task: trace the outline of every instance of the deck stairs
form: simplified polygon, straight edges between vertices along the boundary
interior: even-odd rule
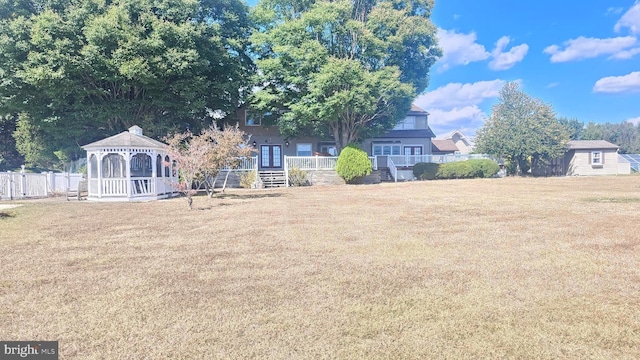
[[[258,174],[262,182],[264,188],[269,188],[286,187],[286,179],[284,171],[259,171]]]

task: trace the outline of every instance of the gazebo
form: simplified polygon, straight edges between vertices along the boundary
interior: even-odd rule
[[[175,193],[172,184],[178,182],[178,176],[174,161],[167,154],[168,145],[143,135],[140,127],[132,126],[129,130],[96,142],[81,147],[87,151],[88,200],[103,201],[142,201],[155,200],[170,197]]]

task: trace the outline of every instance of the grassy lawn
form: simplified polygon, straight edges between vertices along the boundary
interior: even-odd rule
[[[615,177],[441,181],[355,186],[296,188],[269,191],[233,190],[218,199],[196,198],[191,212],[183,199],[144,203],[111,203],[71,202],[54,199],[21,202],[23,206],[4,211],[0,219],[0,340],[59,340],[61,359],[284,359],[333,358],[344,359],[509,358],[640,359],[640,176]]]

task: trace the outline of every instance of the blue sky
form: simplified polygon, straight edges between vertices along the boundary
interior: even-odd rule
[[[490,114],[492,105],[496,103],[499,90],[506,81],[519,81],[524,91],[552,105],[559,116],[575,118],[586,123],[590,121],[618,123],[624,121],[640,122],[640,1],[628,0],[595,1],[539,0],[534,2],[506,0],[437,0],[432,19],[439,30],[438,35],[445,56],[431,69],[431,81],[426,93],[418,97],[414,103],[430,112],[430,124],[437,136],[458,128],[471,136]]]
[[[456,129],[462,130],[466,135],[473,135],[490,115],[492,106],[497,102],[498,93],[506,81],[518,81],[525,92],[552,105],[559,116],[600,123],[640,122],[640,0],[545,0],[529,1],[507,0],[437,0],[432,19],[439,30],[438,36],[445,55],[431,70],[430,86],[415,100],[415,104],[430,112],[429,122],[436,135],[442,135]],[[251,6],[258,0],[248,0]]]

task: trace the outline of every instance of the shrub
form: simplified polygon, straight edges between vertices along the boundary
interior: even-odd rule
[[[473,159],[468,161],[474,170],[474,177],[490,178],[496,175],[500,169],[498,164],[495,161],[487,159]]]
[[[361,150],[357,145],[351,144],[342,149],[337,161],[336,168],[336,173],[348,183],[352,182],[356,178],[370,175],[372,171],[372,164],[365,151]]]
[[[439,179],[458,179],[473,178],[473,170],[471,166],[467,161],[461,161],[459,162],[446,163],[440,165],[436,177]]]
[[[290,169],[289,170],[289,184],[292,186],[307,186],[311,185],[311,184],[308,178],[308,173],[305,171],[298,168],[292,168]]]
[[[256,180],[256,173],[253,171],[244,171],[240,176],[240,186],[243,188],[253,188],[254,184]]]
[[[435,179],[439,168],[439,164],[435,163],[416,163],[413,169],[413,173],[416,178],[420,180],[431,180]]]

